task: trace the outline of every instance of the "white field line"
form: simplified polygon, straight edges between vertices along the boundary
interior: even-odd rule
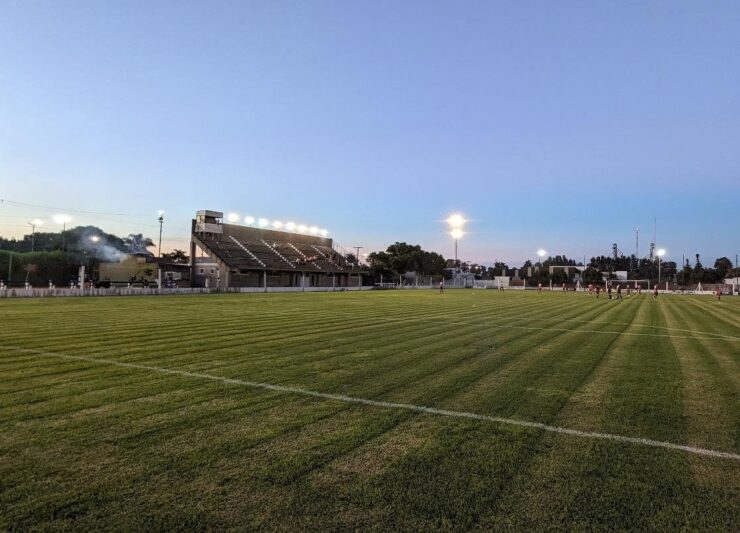
[[[300,395],[323,399],[390,409],[401,409],[433,415],[469,419],[540,430],[560,434],[583,438],[607,440],[687,452],[699,455],[732,460],[740,460],[740,454],[690,446],[638,437],[632,437],[614,434],[583,431],[516,419],[484,415],[470,412],[448,410],[410,404],[389,402],[315,391],[293,387],[236,379],[195,372],[101,359],[85,356],[71,355],[46,351],[7,346],[3,348],[18,352],[78,361],[84,361],[96,364],[107,365],[199,379],[215,381],[227,384]]]

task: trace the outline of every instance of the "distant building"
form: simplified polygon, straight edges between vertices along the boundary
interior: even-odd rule
[[[127,254],[121,261],[113,262],[102,262],[98,264],[96,270],[98,283],[104,285],[120,285],[137,284],[148,285],[157,283],[159,266],[154,257],[149,253],[137,253]]]

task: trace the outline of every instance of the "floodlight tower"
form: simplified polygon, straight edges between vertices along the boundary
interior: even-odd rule
[[[450,229],[450,234],[454,240],[454,251],[455,265],[457,265],[458,257],[458,242],[464,235],[463,227],[467,221],[465,219],[462,214],[456,213],[449,216],[446,221]]]
[[[97,245],[101,238],[97,235],[90,236],[90,240],[93,244],[93,257],[92,264],[90,268],[90,276],[91,282],[93,279],[93,273],[96,261],[97,249],[98,249]]]
[[[543,249],[541,249],[537,251],[537,255],[539,256],[540,260],[540,265],[538,269],[538,284],[540,280],[540,272],[542,267],[543,259],[543,257],[548,253]]]
[[[656,254],[658,258],[658,282],[660,285],[661,277],[661,259],[666,253],[665,249],[662,249],[662,248],[657,250]]]
[[[39,219],[35,219],[28,223],[32,228],[32,248],[31,252],[35,252],[35,230],[36,226],[40,226],[43,225],[43,221]]]

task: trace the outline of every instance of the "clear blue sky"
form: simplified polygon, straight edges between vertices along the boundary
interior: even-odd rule
[[[636,225],[642,229],[642,251],[646,251],[654,217],[658,218],[658,240],[672,259],[697,252],[707,257],[740,253],[740,1],[584,2],[276,1],[200,2],[0,1],[0,198],[73,210],[125,213],[149,216],[121,217],[72,213],[78,223],[95,223],[111,231],[156,233],[156,210],[166,210],[165,244],[181,246],[187,240],[190,218],[197,209],[206,208],[323,225],[342,246],[363,245],[368,252],[400,239],[453,255],[442,219],[457,209],[472,220],[460,247],[462,259],[490,262],[495,258],[518,264],[539,248],[576,257],[608,253],[612,241],[631,253]],[[27,218],[49,218],[54,211],[0,203],[0,235],[21,235]]]

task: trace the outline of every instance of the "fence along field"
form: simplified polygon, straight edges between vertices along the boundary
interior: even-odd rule
[[[167,296],[124,299],[117,298],[0,301],[0,457],[0,528],[55,527],[177,527],[358,528],[541,527],[552,524],[574,527],[734,528],[740,518],[739,399],[740,300],[684,296],[632,296],[616,303],[583,294],[481,291],[383,291],[367,293]]]

